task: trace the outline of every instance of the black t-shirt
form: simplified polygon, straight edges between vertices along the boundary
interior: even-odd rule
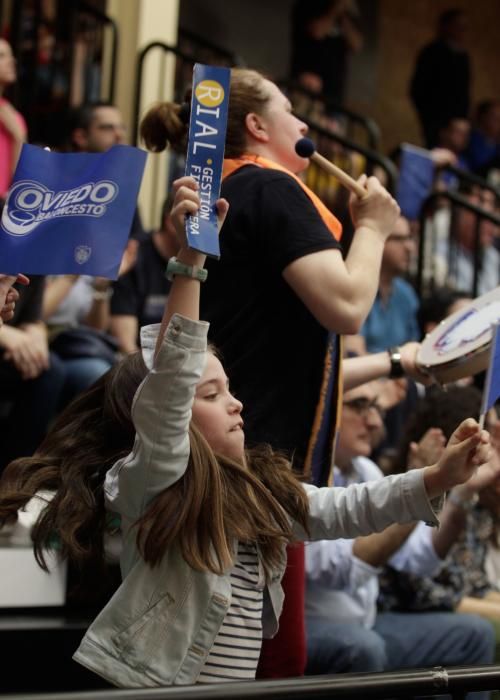
[[[303,464],[321,386],[328,334],[283,279],[282,272],[291,262],[308,254],[327,249],[337,249],[339,245],[325,225],[308,197],[296,181],[284,173],[247,165],[225,180],[221,192],[231,205],[220,238],[221,260],[208,260],[208,279],[202,286],[201,317],[210,321],[210,338],[220,352],[234,392],[244,403],[245,431],[248,445],[266,442],[292,456],[298,469]]]
[[[112,315],[130,315],[138,317],[139,327],[161,321],[165,303],[170,287],[170,283],[165,276],[165,271],[167,262],[158,252],[151,237],[140,243],[136,263],[133,268],[114,283],[114,290],[110,306]]]

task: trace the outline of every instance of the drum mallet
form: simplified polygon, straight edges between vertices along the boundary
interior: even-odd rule
[[[295,150],[298,155],[303,158],[308,158],[315,162],[318,166],[328,172],[335,177],[348,189],[354,193],[360,198],[366,197],[367,193],[366,189],[350,176],[323,156],[316,152],[315,145],[311,139],[303,137],[295,145]]]

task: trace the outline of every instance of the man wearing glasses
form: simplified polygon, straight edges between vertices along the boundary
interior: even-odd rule
[[[478,616],[444,612],[418,613],[377,613],[378,579],[380,568],[389,561],[394,569],[431,576],[443,562],[435,551],[443,552],[443,533],[446,529],[446,508],[441,517],[441,526],[438,530],[423,523],[391,526],[381,533],[351,540],[322,541],[308,544],[306,550],[307,587],[306,596],[308,674],[387,671],[405,668],[492,663],[495,643],[491,624]],[[336,455],[333,484],[340,486],[378,479],[383,475],[375,463],[369,459],[374,444],[383,434],[383,412],[378,402],[381,384],[373,382],[346,392]]]

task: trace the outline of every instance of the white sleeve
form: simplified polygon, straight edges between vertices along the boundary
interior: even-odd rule
[[[435,575],[441,566],[443,562],[436,553],[432,541],[432,529],[424,523],[420,522],[399,549],[393,555],[388,562],[390,566],[398,571],[417,575],[423,577],[431,577]]]
[[[421,519],[437,526],[439,521],[426,492],[422,470],[412,470],[406,473],[385,477],[377,481],[351,485],[347,487],[320,488],[310,485],[304,485],[309,501],[309,534],[305,532],[298,523],[294,522],[294,532],[298,539],[311,540],[350,538],[381,531],[393,523],[406,523]]]
[[[133,449],[129,455],[115,463],[105,477],[105,495],[108,508],[119,513],[132,523],[139,518],[148,504],[156,495],[176,482],[183,474],[187,466],[190,452],[189,436],[188,432],[195,389],[203,370],[206,358],[208,323],[189,320],[175,313],[167,328],[162,346],[156,358],[155,363],[136,393],[132,408],[132,416],[136,433]]]
[[[329,588],[343,590],[350,592],[355,591],[357,587],[362,586],[372,577],[378,575],[380,570],[355,557],[352,552],[354,539],[339,539],[334,541],[326,540],[307,543],[305,549],[306,574],[310,582],[317,583]]]

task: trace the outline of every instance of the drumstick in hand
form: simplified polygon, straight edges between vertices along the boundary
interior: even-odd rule
[[[301,138],[295,145],[296,152],[300,157],[309,158],[316,163],[320,167],[328,172],[338,179],[345,187],[356,194],[359,198],[363,198],[367,193],[366,189],[357,182],[353,178],[338,167],[316,152],[314,142],[307,138]]]

